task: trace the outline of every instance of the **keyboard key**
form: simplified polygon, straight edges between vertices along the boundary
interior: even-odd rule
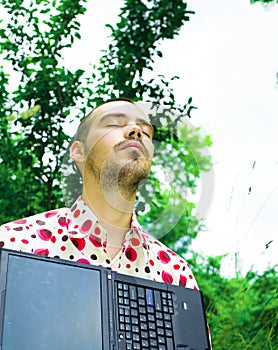
[[[147,316],[143,314],[140,314],[139,318],[140,316],[140,322],[146,322],[147,320]]]
[[[141,345],[142,343],[142,347],[144,347],[148,348],[149,344],[149,341],[144,339],[143,338]]]
[[[137,293],[138,291],[138,297],[141,298],[145,298],[145,296],[144,289],[142,287],[138,287]]]
[[[132,325],[132,332],[137,333],[139,333],[139,327],[136,325]]]
[[[164,336],[164,332],[165,333],[163,328],[157,328],[157,334],[160,336]]]
[[[154,295],[154,291],[152,289],[148,289],[147,287],[146,292],[146,304],[149,306],[154,307],[155,305]]]
[[[173,340],[170,338],[166,338],[167,349],[174,349],[174,347]]]
[[[149,342],[151,347],[156,347],[157,345],[157,340],[155,339],[150,339]]]
[[[166,344],[166,340],[165,337],[159,336],[158,339],[158,343],[161,344]]]
[[[141,335],[142,339],[148,339],[149,336],[147,331],[141,331]]]
[[[161,296],[159,291],[154,291],[155,305],[156,312],[157,311],[162,311],[162,305]]]
[[[168,329],[166,328],[171,329],[172,329],[171,322],[167,321],[165,321],[165,328]]]
[[[154,322],[155,320],[155,315],[150,313],[148,315],[148,321]]]
[[[145,330],[144,331],[148,330],[148,326],[147,323],[141,323],[140,326],[141,326],[141,330]]]
[[[149,337],[151,338],[155,338],[156,340],[157,335],[155,331],[151,330],[149,332]],[[153,344],[152,346],[154,346]]]
[[[138,306],[138,305],[137,301],[131,301],[130,305],[132,309],[133,308],[137,308]]]
[[[146,314],[146,308],[142,306],[140,306],[139,309],[139,313],[142,314]]]
[[[119,326],[119,328],[121,331],[125,331],[125,324],[121,323]]]
[[[131,323],[134,325],[138,325],[139,323],[139,321],[137,317],[132,317],[131,319]]]
[[[173,306],[173,302],[171,298],[169,301],[168,299],[168,306]]]
[[[145,306],[146,304],[146,303],[145,299],[143,299],[139,298],[138,300],[138,304],[141,306]]]
[[[133,316],[137,317],[138,316],[138,312],[137,309],[131,309],[131,316]]]
[[[169,307],[169,312],[170,314],[174,314],[174,308],[173,307]]]
[[[132,340],[136,342],[137,340],[137,342],[141,340],[140,339],[139,334],[135,334],[137,333],[133,334],[132,339]]]
[[[137,300],[137,292],[136,287],[131,285],[130,288],[130,299],[133,300]]]
[[[173,334],[171,329],[166,329],[165,332],[166,337],[173,337]]]
[[[168,313],[169,311],[169,310],[168,306],[163,306],[163,311],[164,313]]]
[[[163,319],[163,313],[161,312],[157,312],[156,314],[156,318],[159,319]]]
[[[159,319],[157,319],[156,322],[157,327],[163,327],[164,325],[163,326],[163,321]]]
[[[141,344],[136,342],[133,342],[133,349],[136,350],[140,350],[141,348]]]

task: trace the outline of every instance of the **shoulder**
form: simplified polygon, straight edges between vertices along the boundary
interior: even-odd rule
[[[174,284],[194,289],[198,289],[198,286],[191,269],[189,265],[185,259],[176,253],[160,241],[146,233],[145,234],[148,239],[149,247],[149,263],[155,268],[160,279],[165,283]]]
[[[60,208],[60,209],[48,211],[24,218],[19,219],[0,225],[0,248],[19,250],[26,252],[32,252],[37,248],[42,248],[49,249],[50,243],[55,241],[55,234],[60,232],[58,226],[65,226],[67,222],[67,216],[68,208]]]
[[[0,232],[7,231],[16,231],[18,232],[26,230],[32,230],[32,228],[40,226],[46,226],[50,225],[55,222],[61,217],[62,218],[68,215],[68,208],[60,208],[58,209],[52,210],[27,217],[15,220],[1,225],[0,228]]]

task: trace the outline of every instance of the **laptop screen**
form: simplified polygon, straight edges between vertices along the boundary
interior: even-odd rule
[[[30,258],[26,259],[15,255],[10,255],[9,258],[4,311],[4,319],[2,345],[2,350],[28,350],[32,349],[41,350],[57,349],[77,350],[102,350],[103,343],[102,336],[102,330],[100,282],[100,271],[84,268],[78,268],[74,266],[65,264],[54,264],[50,261],[42,261]],[[28,317],[32,313],[32,318]]]

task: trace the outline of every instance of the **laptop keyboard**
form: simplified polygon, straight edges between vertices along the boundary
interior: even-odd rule
[[[172,316],[174,309],[172,297],[172,293],[168,292],[163,292],[134,285],[125,284],[121,282],[117,282],[118,306],[118,323],[117,328],[119,332],[119,337],[125,340],[124,350],[174,350],[174,345],[172,327]]]

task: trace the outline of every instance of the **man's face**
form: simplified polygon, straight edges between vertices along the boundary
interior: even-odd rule
[[[149,173],[154,149],[152,141],[153,129],[148,119],[142,110],[132,103],[124,101],[114,101],[105,104],[97,108],[93,113],[89,131],[85,146],[87,158],[84,170],[84,173],[88,172],[103,184],[113,185],[116,180],[119,185],[122,180],[128,186],[131,182],[136,188],[140,182],[148,177]]]

